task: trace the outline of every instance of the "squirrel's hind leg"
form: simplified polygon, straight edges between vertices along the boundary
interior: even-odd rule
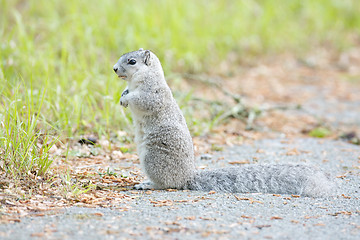
[[[146,181],[144,182],[143,182],[134,186],[135,189],[138,190],[148,190],[155,189],[153,190],[161,189],[163,188],[159,188],[157,185],[150,181]]]

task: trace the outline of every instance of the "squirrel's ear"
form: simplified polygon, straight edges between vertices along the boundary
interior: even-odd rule
[[[146,49],[144,59],[144,63],[149,66],[150,64],[150,52],[151,51],[147,50]]]
[[[143,51],[145,49],[141,48],[137,51]]]

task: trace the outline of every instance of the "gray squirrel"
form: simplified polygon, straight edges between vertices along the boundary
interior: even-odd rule
[[[166,82],[161,64],[156,55],[148,50],[140,50],[127,53],[121,56],[113,68],[117,76],[127,81],[128,85],[121,95],[120,104],[124,107],[129,107],[131,111],[135,128],[135,141],[142,169],[150,180],[136,185],[134,189],[185,189],[203,191],[210,191],[210,190],[235,193],[255,193],[292,194],[315,197],[324,197],[334,194],[335,184],[326,173],[311,166],[304,164],[250,164],[239,167],[232,167],[210,170],[196,170],[194,152],[192,139],[184,117],[172,94],[170,89]]]

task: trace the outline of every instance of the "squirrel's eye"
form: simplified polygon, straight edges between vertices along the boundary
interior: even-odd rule
[[[134,59],[129,59],[128,62],[128,64],[133,65],[135,65],[136,64],[136,60]]]

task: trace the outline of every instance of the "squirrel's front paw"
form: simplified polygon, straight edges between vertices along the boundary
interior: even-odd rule
[[[126,99],[126,95],[125,95],[121,97],[120,100],[120,105],[121,105],[126,108],[127,106],[128,108],[128,99]]]
[[[120,105],[121,105],[126,108],[127,106],[128,108],[128,100],[126,100],[126,96],[130,93],[129,92],[128,88],[127,88],[122,92],[120,100]]]

